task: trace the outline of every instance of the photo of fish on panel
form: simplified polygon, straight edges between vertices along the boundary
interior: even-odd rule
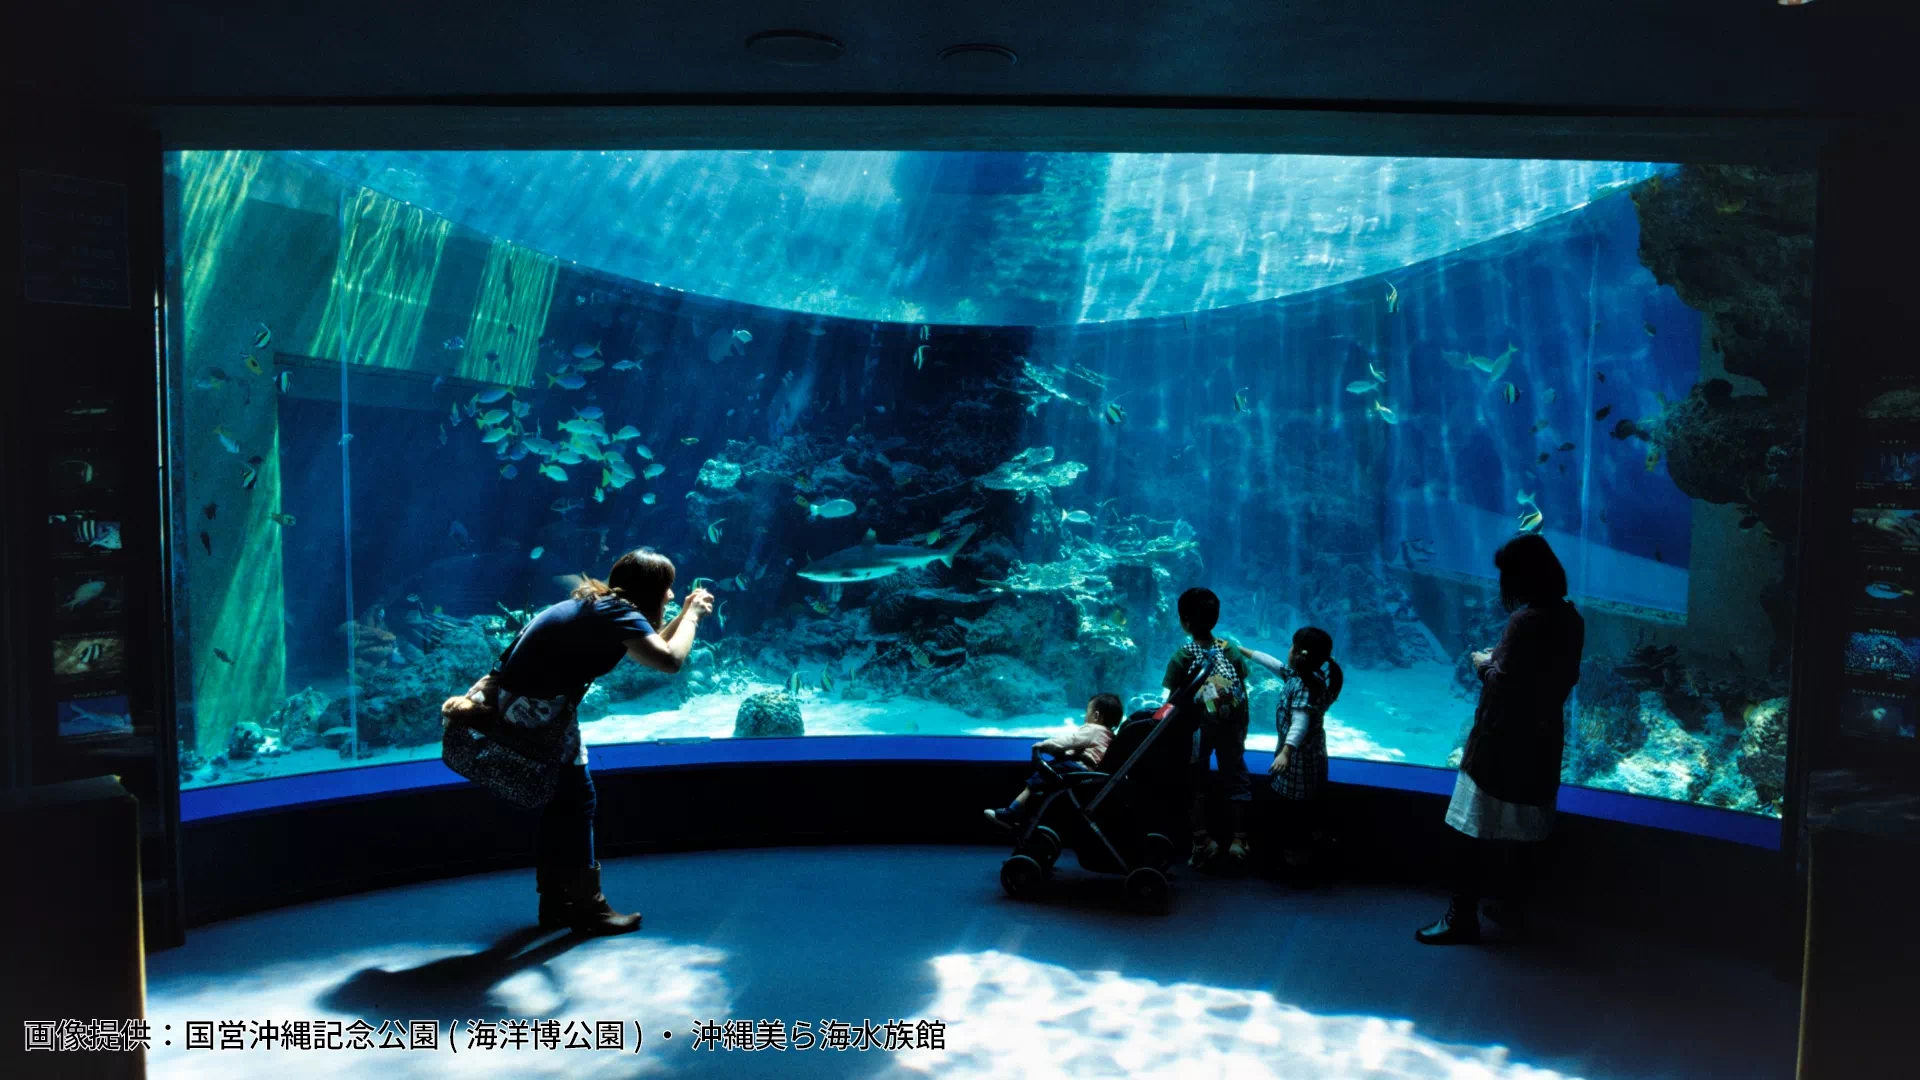
[[[621,661],[586,690],[577,711],[588,745],[769,736],[914,735],[1030,740],[1072,729],[1091,695],[1111,691],[1133,709],[1160,701],[1167,661],[1185,644],[1177,598],[1194,586],[1218,595],[1221,637],[1276,658],[1309,626],[1331,636],[1347,687],[1325,719],[1332,756],[1445,769],[1461,760],[1479,685],[1472,656],[1499,643],[1510,619],[1494,554],[1516,536],[1540,537],[1558,554],[1588,634],[1566,729],[1565,782],[1761,815],[1781,813],[1808,325],[1778,314],[1811,310],[1813,174],[1650,162],[1079,153],[235,151],[169,153],[184,245],[218,253],[176,281],[168,433],[181,491],[171,520],[183,784],[191,787],[434,757],[442,736],[433,704],[471,684],[540,612],[606,580],[616,559],[645,545],[674,563],[673,599],[643,613],[665,630],[700,593],[697,640],[677,675]],[[1855,528],[1904,551],[1919,543],[1896,444],[1856,519]],[[1282,678],[1252,673],[1250,748],[1272,750]],[[1906,578],[1862,581],[1862,602],[1893,604]],[[1764,251],[1779,269],[1761,281],[1735,271]],[[1726,452],[1726,416],[1741,416],[1740,453]]]
[[[119,634],[94,634],[54,638],[52,646],[52,671],[57,683],[93,682],[103,677],[120,675],[125,668],[124,640]]]
[[[97,507],[100,501],[117,495],[120,488],[120,459],[117,451],[96,443],[75,443],[57,442],[48,449],[48,496],[55,506]]]
[[[72,572],[55,574],[51,579],[54,604],[51,621],[56,632],[69,632],[77,630],[116,627],[125,605],[125,590],[123,576],[117,572]]]
[[[1856,548],[1864,552],[1885,551],[1920,553],[1920,509],[1891,506],[1855,508],[1851,513],[1851,541]]]
[[[1893,434],[1875,431],[1862,441],[1859,453],[1856,487],[1863,491],[1920,491],[1920,433],[1901,432]]]
[[[63,738],[81,738],[132,734],[133,728],[128,699],[125,695],[109,694],[97,696],[78,697],[58,701],[57,733]]]
[[[1917,732],[1916,700],[1913,696],[1856,688],[1848,696],[1848,706],[1841,716],[1841,730],[1848,734],[1878,739],[1915,740]]]
[[[88,511],[50,514],[48,518],[47,549],[50,557],[59,560],[96,558],[117,553],[121,550],[120,523]]]

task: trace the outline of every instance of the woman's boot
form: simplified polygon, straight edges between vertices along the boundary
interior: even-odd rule
[[[570,918],[570,904],[565,892],[564,880],[569,876],[567,872],[536,866],[536,887],[539,895],[538,924],[541,930],[553,930],[568,926]]]
[[[1416,931],[1415,937],[1420,943],[1432,945],[1444,945],[1476,943],[1480,940],[1480,929],[1478,919],[1478,900],[1472,898],[1454,897],[1444,916],[1438,921]]]
[[[614,910],[601,891],[601,866],[596,865],[576,870],[539,874],[539,887],[541,891],[540,924],[542,928],[551,929],[564,926],[582,934],[605,935],[629,932],[639,929],[643,917],[638,913],[624,914]]]

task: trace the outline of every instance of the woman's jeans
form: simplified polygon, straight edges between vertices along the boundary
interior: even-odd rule
[[[593,827],[597,803],[595,790],[588,766],[570,764],[562,767],[554,797],[543,809],[536,840],[536,865],[543,869],[564,872],[595,866]]]

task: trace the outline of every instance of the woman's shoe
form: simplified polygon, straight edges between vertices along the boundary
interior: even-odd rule
[[[539,924],[542,929],[570,928],[574,932],[598,936],[629,932],[639,929],[643,917],[638,913],[621,913],[614,910],[601,891],[599,864],[578,870],[558,871],[537,871],[537,881],[540,892]]]
[[[1219,854],[1220,848],[1217,842],[1209,838],[1202,841],[1195,841],[1189,859],[1189,866],[1198,869],[1203,868]]]
[[[1017,819],[1007,810],[1003,808],[989,808],[984,811],[985,816],[989,822],[1004,829],[1013,829],[1018,823]]]
[[[1477,912],[1477,902],[1454,898],[1440,920],[1416,931],[1415,937],[1420,943],[1432,945],[1444,945],[1477,943],[1481,938]]]

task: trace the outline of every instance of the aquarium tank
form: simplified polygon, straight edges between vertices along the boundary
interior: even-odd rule
[[[481,676],[524,620],[634,546],[653,546],[719,600],[685,669],[672,677],[626,662],[592,687],[579,713],[587,743],[874,735],[1030,739],[1062,731],[1096,691],[1148,705],[1180,636],[1174,601],[1191,585],[1220,594],[1223,635],[1282,657],[1302,626],[1329,630],[1347,687],[1326,721],[1333,756],[1438,768],[1458,763],[1477,691],[1467,655],[1496,641],[1504,620],[1491,555],[1517,532],[1541,532],[1561,557],[1587,626],[1586,656],[1567,720],[1566,783],[1771,816],[1781,812],[1812,250],[1813,174],[1659,163],[1286,156],[867,152],[228,152],[170,154],[167,376],[181,774],[186,789],[437,757],[440,702]],[[1276,682],[1255,677],[1250,748],[1274,748]]]

